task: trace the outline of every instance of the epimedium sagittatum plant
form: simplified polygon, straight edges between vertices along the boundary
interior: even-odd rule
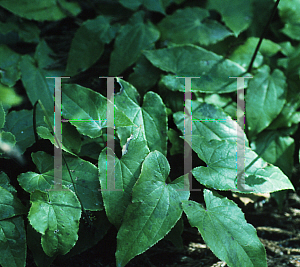
[[[164,238],[168,239],[176,246],[182,245],[183,218],[186,216],[190,225],[198,229],[203,239],[215,255],[226,262],[228,266],[267,266],[265,249],[257,236],[255,228],[246,221],[243,213],[236,203],[222,195],[222,191],[246,193],[237,189],[237,163],[236,81],[227,77],[253,75],[253,79],[246,81],[245,176],[245,183],[252,193],[271,193],[294,189],[290,180],[295,148],[292,136],[298,128],[300,100],[298,88],[300,65],[299,54],[298,17],[290,15],[298,11],[287,0],[275,1],[226,1],[210,0],[195,4],[193,1],[175,0],[91,2],[59,0],[55,2],[0,1],[2,12],[6,12],[6,22],[0,25],[0,32],[7,37],[0,47],[1,88],[0,121],[0,146],[3,159],[14,158],[16,166],[32,161],[36,167],[17,175],[18,191],[5,171],[0,173],[0,265],[5,267],[26,265],[27,246],[31,251],[37,266],[49,266],[58,257],[70,257],[90,248],[101,241],[111,227],[117,228],[116,266],[122,267]],[[204,204],[191,199],[193,187],[181,172],[174,178],[170,177],[171,167],[168,158],[182,153],[185,130],[184,94],[185,81],[176,77],[200,77],[192,80],[192,141],[189,145],[202,164],[191,169],[194,180],[203,186]],[[55,190],[54,156],[40,149],[31,153],[31,159],[24,159],[25,151],[43,138],[55,145],[54,124],[52,120],[55,87],[54,80],[45,77],[61,77],[66,75],[72,78],[62,80],[61,97],[62,119],[62,145],[63,157],[61,190]],[[120,89],[114,96],[115,152],[106,146],[109,137],[106,132],[107,100],[105,82],[101,83],[100,91],[84,86],[78,77],[88,75],[92,69],[101,70],[95,78],[113,76]],[[72,18],[77,23],[68,47],[66,58],[57,60],[59,48],[43,35],[52,23]],[[270,32],[266,18],[272,17],[276,11],[283,29],[273,27],[270,36],[274,40],[260,38],[263,24]],[[18,51],[14,43],[29,43],[35,45],[34,52]],[[13,110],[23,102],[30,104],[30,109]],[[24,94],[22,99],[12,88],[22,86]],[[85,11],[95,9],[92,17],[86,18]],[[107,168],[108,159],[114,162],[114,169]],[[107,181],[111,171],[115,180]],[[264,13],[257,19],[253,19],[259,12]],[[115,186],[108,190],[110,182]],[[159,21],[155,18],[157,14],[161,17]],[[17,40],[11,39],[16,33]]]

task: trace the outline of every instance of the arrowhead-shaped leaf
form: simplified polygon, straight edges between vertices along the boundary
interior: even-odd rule
[[[159,95],[150,91],[144,95],[143,104],[141,107],[139,104],[139,100],[140,96],[135,88],[127,82],[120,80],[120,83],[122,87],[121,92],[115,96],[115,105],[126,114],[126,116],[135,124],[130,127],[123,127],[116,130],[121,142],[121,147],[125,144],[127,139],[136,129],[136,128],[141,126],[143,132],[146,138],[147,144],[151,152],[152,151],[156,150],[167,156],[167,117],[165,105]]]
[[[208,141],[202,137],[192,135],[192,148],[207,165],[207,167],[197,167],[192,170],[192,173],[199,182],[210,188],[221,190],[228,190],[237,191],[236,187],[237,167],[237,160],[236,155],[237,147],[236,143],[225,141],[212,140]],[[245,184],[252,192],[259,193],[268,193],[288,189],[295,189],[288,178],[279,168],[267,163],[248,147],[245,147],[245,156],[244,160],[245,164]]]
[[[117,236],[117,247],[116,258],[118,267],[123,267],[134,257],[142,253],[166,236],[175,225],[182,215],[181,201],[189,199],[189,190],[184,191],[184,175],[178,178],[170,184],[165,183],[170,170],[170,167],[166,158],[160,152],[156,151],[150,153],[146,158],[143,164],[141,174],[133,189],[132,196],[132,203],[128,207],[125,214],[124,219]]]
[[[193,115],[192,128],[192,142],[191,147],[207,165],[207,167],[198,167],[193,169],[192,173],[198,181],[208,187],[220,190],[236,190],[237,164],[236,152],[237,150],[237,122],[233,120],[221,110],[210,104],[202,103],[198,103],[192,100],[192,105],[193,109],[191,114]],[[258,156],[257,154],[250,149],[246,136],[244,134],[244,140],[239,137],[238,142],[245,142],[245,158],[243,159],[245,166],[245,185],[251,188],[251,192],[264,193],[278,191],[286,189],[294,189],[292,184],[279,168],[269,164]],[[184,116],[183,112],[178,112],[174,114],[174,120],[178,128],[184,133]]]
[[[112,157],[112,151],[103,150],[99,156],[98,166],[99,168],[101,189],[105,210],[109,221],[118,228],[120,227],[127,207],[131,202],[132,194],[132,189],[140,174],[141,165],[149,151],[142,129],[140,127],[133,133],[133,139],[129,143],[126,153],[120,160],[116,157]],[[110,157],[111,162],[115,162],[114,169],[114,188],[109,188],[108,184],[113,184],[108,179],[107,173],[112,171],[107,169],[109,157]],[[108,151],[108,156],[106,154]]]
[[[204,196],[206,205],[206,209],[196,202],[192,201],[183,201],[182,205],[183,209],[187,216],[192,227],[197,227],[205,242],[217,257],[226,262],[231,267],[238,267],[242,266],[249,267],[265,267],[267,266],[265,249],[258,238],[254,227],[246,222],[243,212],[240,209],[235,203],[209,190],[204,190]]]

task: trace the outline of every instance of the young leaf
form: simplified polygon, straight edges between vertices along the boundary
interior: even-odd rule
[[[246,222],[243,212],[240,209],[234,202],[225,198],[210,190],[204,190],[204,196],[206,205],[206,209],[196,202],[192,201],[183,201],[182,205],[183,209],[187,216],[192,227],[197,227],[205,242],[217,257],[226,262],[231,267],[238,267],[242,266],[247,267],[267,267],[266,254],[264,247],[258,238],[254,227]]]

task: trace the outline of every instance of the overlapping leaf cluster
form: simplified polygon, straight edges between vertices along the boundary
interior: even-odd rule
[[[271,193],[294,188],[290,180],[294,163],[295,143],[292,137],[300,123],[300,95],[299,91],[300,63],[300,0],[281,0],[278,9],[279,20],[270,25],[268,37],[263,40],[251,70],[247,70],[261,33],[274,4],[273,0],[248,0],[244,1],[208,0],[200,4],[187,0],[166,0],[96,1],[0,0],[1,11],[4,15],[0,27],[0,156],[7,159],[11,157],[22,164],[24,152],[36,143],[35,130],[38,138],[49,140],[55,146],[53,124],[48,118],[53,116],[54,88],[54,77],[72,76],[62,80],[62,117],[67,121],[62,123],[62,148],[64,155],[61,190],[53,190],[57,186],[54,173],[53,157],[42,150],[31,153],[31,159],[37,168],[18,175],[17,181],[29,198],[20,200],[6,173],[0,172],[0,266],[26,266],[27,245],[32,252],[37,266],[49,266],[58,256],[67,258],[86,250],[101,240],[111,226],[118,229],[116,257],[117,267],[125,266],[135,257],[165,238],[177,246],[182,247],[183,211],[192,226],[197,227],[204,240],[215,255],[231,266],[266,266],[266,253],[256,234],[254,227],[246,222],[244,215],[234,202],[218,194],[215,190],[243,192],[237,189],[236,142],[245,142],[245,185],[254,193]],[[171,179],[168,156],[183,153],[183,143],[186,115],[183,111],[185,86],[184,80],[177,77],[200,77],[192,80],[192,131],[190,146],[203,162],[202,166],[195,167],[192,171],[193,176],[204,188],[204,204],[189,200],[190,192],[184,173],[179,173],[175,179]],[[100,70],[94,78],[123,75],[123,79],[115,78],[121,89],[114,94],[115,151],[106,146],[107,108],[106,87],[102,83],[99,92],[81,80],[94,73]],[[237,141],[236,102],[236,80],[228,77],[254,76],[246,81],[246,134]],[[70,26],[69,50],[61,62],[58,50],[43,33],[60,22],[68,24],[72,20],[76,26]],[[20,103],[25,103],[35,109],[9,110]],[[17,48],[26,43],[35,47],[30,52]],[[23,96],[16,94],[14,87],[23,89]],[[114,169],[107,169],[108,162],[113,162]],[[38,99],[45,106],[35,105]],[[93,15],[87,18],[86,14],[92,10]],[[111,182],[106,179],[115,176]]]

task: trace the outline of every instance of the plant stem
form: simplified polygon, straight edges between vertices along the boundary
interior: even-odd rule
[[[280,1],[281,0],[277,0],[272,10],[271,14],[267,23],[265,26],[263,31],[260,37],[260,39],[257,45],[254,53],[252,57],[251,61],[247,70],[248,73],[250,73],[252,69],[253,64],[256,57],[261,44],[267,30],[271,22],[276,11],[278,5]]]

